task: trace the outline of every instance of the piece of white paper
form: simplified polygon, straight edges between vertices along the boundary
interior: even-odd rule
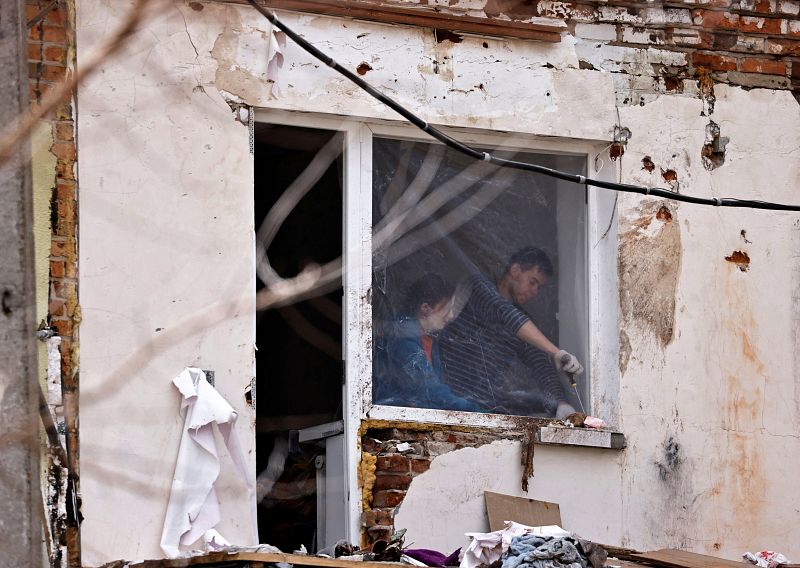
[[[284,61],[284,56],[283,51],[286,47],[286,33],[277,30],[273,27],[270,37],[268,56],[267,75],[267,81],[271,83],[270,94],[271,98],[277,98],[280,94],[280,90],[278,84],[279,72],[283,65]]]
[[[220,460],[212,427],[216,424],[236,468],[247,486],[251,511],[251,542],[242,544],[257,544],[256,527],[255,479],[248,472],[243,454],[235,431],[236,411],[207,381],[203,371],[196,368],[187,368],[171,381],[182,395],[181,411],[185,410],[185,420],[161,540],[161,548],[169,558],[179,557],[181,545],[190,545],[216,526],[220,520],[219,502],[214,487],[220,471]]]

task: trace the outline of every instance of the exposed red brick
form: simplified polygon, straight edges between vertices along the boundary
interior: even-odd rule
[[[52,281],[52,294],[58,297],[68,299],[76,295],[77,288],[76,283],[62,280]]]
[[[56,8],[49,11],[45,19],[45,23],[55,26],[59,26],[63,27],[66,22],[66,14],[65,10]]]
[[[367,527],[371,527],[377,525],[389,526],[393,525],[393,509],[373,509],[362,512],[362,524]]]
[[[66,58],[67,52],[65,48],[60,46],[53,45],[49,45],[44,48],[44,60],[64,64],[66,63]]]
[[[65,160],[57,160],[56,175],[57,179],[71,180],[75,180],[74,171],[74,162]]]
[[[455,443],[458,441],[457,435],[455,432],[437,431],[433,433],[433,440],[436,441]]]
[[[415,458],[411,460],[411,468],[412,472],[418,474],[423,473],[429,469],[431,463],[429,459],[419,458]]]
[[[50,276],[54,278],[63,278],[66,273],[66,264],[64,260],[50,260]]]
[[[64,44],[67,43],[67,35],[65,27],[46,25],[43,28],[42,38],[44,42],[60,43]]]
[[[62,317],[66,316],[65,303],[64,299],[54,298],[50,298],[48,305],[48,312],[51,316],[56,317]]]
[[[376,467],[376,471],[381,472],[408,473],[410,470],[410,459],[400,454],[390,454],[388,455],[377,457]]]
[[[788,35],[791,37],[796,37],[800,38],[800,20],[792,20],[788,22]]]
[[[60,346],[60,351],[63,353],[68,353],[68,355],[71,351],[72,345],[72,340],[68,337],[70,336],[62,337],[62,338]]]
[[[389,526],[376,526],[368,528],[367,530],[369,542],[374,542],[378,540],[388,540],[391,538],[393,531],[393,527]]]
[[[42,58],[42,45],[39,43],[35,43],[29,42],[27,46],[27,54],[29,60],[40,61]]]
[[[74,125],[70,122],[60,122],[55,124],[55,135],[57,140],[64,141],[72,141],[73,139]]]
[[[53,319],[51,323],[52,327],[54,327],[60,336],[72,336],[73,329],[73,325],[71,320],[67,319]],[[62,350],[62,357],[64,352]]]
[[[790,77],[793,79],[800,80],[800,60],[791,60],[791,70]]]
[[[42,69],[41,78],[45,81],[55,82],[60,81],[65,77],[66,73],[66,68],[62,66],[50,64],[45,64]]]
[[[361,516],[362,526],[370,527],[377,524],[376,520],[377,518],[377,510],[366,510],[368,511],[363,511]]]
[[[66,277],[72,279],[76,279],[78,276],[78,270],[77,263],[68,261],[66,264]],[[75,226],[73,221],[70,233],[71,232],[74,233],[75,231]],[[66,230],[63,232],[67,232]]]
[[[710,31],[716,31],[722,29],[733,30],[737,30],[739,25],[739,15],[728,12],[704,10],[692,10],[694,24],[701,26]]]
[[[70,142],[55,142],[51,147],[51,152],[57,157],[64,160],[75,160],[77,156],[76,151],[75,144]]]
[[[50,255],[53,257],[62,257],[66,256],[69,251],[69,243],[65,240],[61,240],[51,239],[51,246]]]
[[[410,485],[412,478],[410,474],[377,474],[373,489],[374,491],[387,490],[406,490]]]
[[[713,33],[712,49],[716,51],[717,50],[727,51],[733,48],[738,43],[738,35],[729,33]]]
[[[737,69],[737,62],[735,58],[731,57],[712,54],[700,53],[697,52],[692,54],[692,63],[694,67],[703,67],[713,71],[732,71]]]
[[[781,34],[783,20],[778,18],[767,18],[747,16],[742,16],[740,19],[740,30],[749,33],[761,33],[777,35]]]
[[[57,216],[61,219],[66,219],[73,220],[75,211],[74,204],[74,200],[65,199],[63,200],[57,200]]]
[[[782,61],[778,61],[765,59],[748,58],[740,60],[739,70],[748,73],[758,73],[776,75],[786,75],[786,63]]]
[[[363,436],[361,446],[362,451],[370,453],[376,453],[379,449],[381,445],[379,441],[367,436]]]
[[[43,23],[39,23],[34,26],[28,29],[28,36],[29,40],[41,40],[43,35]]]
[[[74,201],[75,199],[75,184],[72,180],[62,179],[58,179],[56,187],[56,199],[59,201],[67,201],[65,200]]]
[[[26,20],[29,21],[39,13],[40,9],[39,5],[31,4],[27,4],[25,8],[26,12]]]
[[[766,48],[767,52],[778,55],[791,56],[800,56],[800,40],[784,39],[775,39],[769,38],[766,42]]]
[[[372,503],[375,508],[392,508],[398,506],[402,501],[406,493],[405,491],[391,490],[385,490],[381,491],[373,492],[373,499]]]

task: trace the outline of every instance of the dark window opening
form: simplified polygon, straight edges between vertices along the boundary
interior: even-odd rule
[[[320,471],[325,471],[326,434],[314,440],[305,429],[342,420],[343,371],[342,356],[341,288],[332,292],[288,306],[261,312],[257,316],[256,339],[257,415],[256,438],[259,496],[258,519],[260,540],[290,552],[304,545],[311,552],[321,547],[325,539],[318,532],[318,502]],[[282,277],[294,277],[309,263],[323,264],[342,256],[342,156],[340,143],[336,155],[310,190],[296,205],[277,232],[266,253],[273,268]],[[256,232],[261,227],[274,204],[301,175],[326,144],[342,139],[337,132],[258,123],[255,128],[255,176],[254,191]],[[342,471],[327,471],[326,475],[343,476]],[[265,284],[257,278],[257,290]]]

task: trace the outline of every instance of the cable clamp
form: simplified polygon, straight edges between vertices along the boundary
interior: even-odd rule
[[[651,194],[650,193],[651,188],[649,186],[645,186],[644,188],[645,190],[644,194],[647,195]]]
[[[327,62],[326,63],[329,67],[334,68],[335,68],[337,64],[335,60],[333,58],[329,58]]]
[[[578,183],[582,185],[586,183],[586,177],[581,175],[578,175]]]
[[[722,206],[722,199],[717,197],[714,197],[715,206]]]
[[[492,160],[492,156],[488,153],[487,152],[483,152],[483,161],[485,161],[489,162]]]

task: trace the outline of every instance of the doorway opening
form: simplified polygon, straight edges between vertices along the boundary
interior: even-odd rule
[[[267,542],[289,553],[303,545],[310,553],[320,549],[340,532],[338,527],[325,524],[325,502],[331,500],[344,502],[344,466],[340,464],[344,446],[341,431],[344,371],[342,356],[342,295],[340,282],[334,290],[319,296],[257,314],[256,335],[257,418],[256,433],[258,484],[258,523],[260,542]],[[274,227],[269,213],[287,189],[310,184],[310,189],[296,204],[277,230],[266,251],[271,266],[280,277],[293,277],[311,263],[322,265],[342,255],[343,189],[342,136],[334,131],[257,123],[254,132],[255,177],[254,190],[256,234],[265,223]],[[257,276],[257,291],[266,284]],[[309,176],[309,169],[318,167],[317,175]],[[345,527],[341,518],[341,533],[343,538]]]

